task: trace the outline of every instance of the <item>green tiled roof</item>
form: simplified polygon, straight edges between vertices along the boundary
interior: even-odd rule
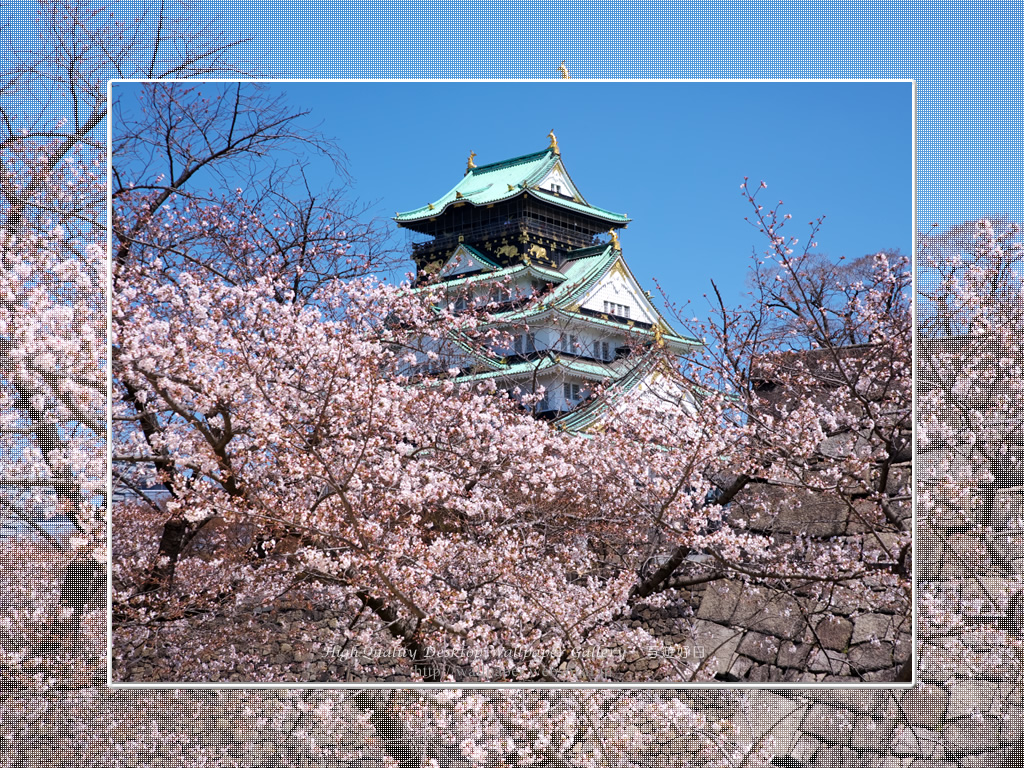
[[[604,392],[602,396],[573,410],[555,422],[564,429],[575,432],[587,429],[598,421],[612,405],[638,386],[640,382],[658,367],[659,357],[649,355],[643,357],[630,371],[612,383]]]
[[[446,286],[457,287],[482,282],[497,282],[509,277],[521,274],[531,274],[557,284],[551,293],[544,297],[543,307],[561,306],[571,301],[581,290],[585,290],[603,276],[614,260],[616,252],[607,244],[600,250],[595,249],[593,255],[584,258],[566,262],[563,270],[557,270],[535,264],[518,263],[496,271],[480,273],[467,276],[455,276],[449,280],[417,287],[413,292],[419,292]],[[519,315],[530,316],[536,315],[540,305],[511,314],[508,319],[515,320]]]
[[[619,330],[625,328],[621,322],[570,312],[559,309],[554,310],[566,318],[580,319],[589,324]],[[685,346],[689,352],[695,347],[704,346],[701,342],[696,339],[679,334],[671,330],[662,333],[662,337],[667,342]],[[628,329],[633,333],[647,335],[654,335],[654,330],[634,326]]]
[[[576,359],[570,356],[564,356],[553,350],[542,357],[536,359],[502,365],[492,370],[456,377],[458,382],[475,382],[499,376],[506,377],[514,377],[518,375],[531,375],[539,371],[544,371],[555,367],[593,379],[601,380],[614,378],[616,372],[608,365]]]
[[[508,376],[525,375],[550,368],[557,364],[553,357],[549,355],[535,360],[523,361],[498,367],[491,370],[457,377],[457,382],[475,382],[499,376]]]
[[[422,207],[395,215],[394,220],[400,224],[417,221],[442,214],[446,207],[457,201],[483,206],[509,199],[524,192],[547,202],[617,224],[627,224],[630,218],[620,214],[537,190],[532,188],[553,168],[561,157],[550,148],[543,151],[473,168],[447,193],[436,201]]]
[[[566,258],[572,260],[594,255],[602,251],[609,246],[607,243],[598,243],[598,244],[585,247],[571,251],[566,254]]]
[[[625,214],[619,214],[585,203],[581,203],[541,190],[530,189],[529,192],[536,198],[559,205],[567,209],[592,215],[612,222],[625,224],[631,221]]]
[[[534,275],[554,283],[559,283],[565,280],[565,276],[558,271],[533,264],[527,265],[520,263],[493,271],[477,273],[466,275],[456,275],[448,279],[426,284],[413,289],[413,293],[418,293],[436,289],[443,289],[456,288],[482,282],[500,282],[506,278],[522,274]]]
[[[596,250],[593,255],[565,262],[562,270],[557,273],[564,279],[539,302],[533,304],[521,310],[502,317],[503,321],[513,322],[531,317],[549,309],[565,307],[570,304],[603,277],[614,262],[618,253],[608,244],[601,250]]]
[[[448,281],[415,288],[414,293],[447,287],[458,288],[482,282],[495,282],[521,274],[535,275],[556,284],[552,291],[538,301],[508,312],[496,314],[496,326],[531,321],[553,312],[567,318],[618,331],[625,328],[622,322],[576,312],[569,308],[581,299],[590,288],[604,276],[620,256],[620,252],[608,245],[587,249],[588,255],[565,262],[561,271],[535,265],[516,264],[496,271],[475,274],[464,277],[457,276]],[[675,332],[663,319],[666,329],[662,334],[665,341],[675,347],[680,355],[702,345],[701,341]],[[632,332],[643,335],[653,335],[653,329],[645,329],[633,326]]]
[[[428,283],[415,288],[413,292],[416,293],[441,288],[448,288],[474,284],[480,282],[501,281],[507,277],[516,275],[529,269],[524,264],[515,264],[510,266],[493,271],[464,275],[455,275],[447,279],[440,280],[435,283]]]
[[[611,245],[607,245],[601,250],[591,248],[592,254],[565,263],[561,274],[565,279],[541,302],[532,304],[524,308],[500,317],[502,322],[516,322],[525,321],[552,310],[569,317],[581,319],[588,323],[618,330],[623,330],[623,323],[587,315],[582,315],[569,309],[572,304],[579,301],[590,288],[605,276],[614,263],[620,258],[621,252],[613,249]],[[703,345],[699,340],[682,335],[675,331],[662,319],[667,331],[662,334],[666,341],[691,349]],[[635,333],[654,334],[653,330],[634,328]]]

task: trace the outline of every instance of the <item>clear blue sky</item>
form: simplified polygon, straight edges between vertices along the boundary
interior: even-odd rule
[[[628,215],[634,220],[620,236],[627,261],[645,288],[653,289],[655,277],[675,302],[693,301],[693,314],[704,316],[712,278],[732,304],[742,301],[751,249],[763,250],[767,242],[743,218],[752,213],[739,188],[744,176],[770,185],[761,193],[767,206],[782,200],[793,217],[789,231],[804,240],[810,219],[826,215],[817,251],[854,257],[885,248],[913,251],[911,83],[598,83],[557,81],[546,83],[292,83],[279,85],[296,108],[312,111],[308,118],[348,156],[354,194],[385,218],[439,198],[461,178],[471,149],[480,165],[543,149],[549,129],[555,130],[567,170],[589,203]],[[308,170],[314,183],[329,184],[332,179],[318,175],[323,166],[311,161]]]
[[[554,78],[558,62],[566,58],[576,78],[914,78],[918,85],[918,217],[922,230],[934,222],[946,228],[983,215],[1002,214],[1024,220],[1024,36],[1015,20],[1024,16],[1024,4],[1018,0],[979,3],[884,0],[838,3],[731,0],[715,3],[631,0],[596,0],[587,4],[542,0],[493,0],[440,4],[418,0],[355,0],[343,3],[284,3],[267,0],[222,0],[216,3],[197,3],[194,10],[248,41],[237,53],[242,66],[272,76],[313,77]],[[796,121],[805,104],[776,105],[767,114],[747,116],[767,121]],[[884,129],[887,117],[872,111],[874,127]]]

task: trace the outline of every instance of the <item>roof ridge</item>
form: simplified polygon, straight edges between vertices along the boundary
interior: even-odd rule
[[[473,206],[491,205],[511,199],[524,192],[543,205],[551,205],[593,218],[612,227],[624,226],[629,220],[627,216],[589,204],[576,187],[574,182],[570,181],[579,199],[570,199],[536,188],[551,168],[562,163],[561,155],[549,147],[540,151],[469,168],[456,185],[438,199],[409,211],[395,213],[394,219],[398,224],[416,229],[425,225],[425,220],[445,215],[450,206],[468,203]],[[568,179],[568,172],[562,165],[562,170]]]
[[[501,167],[505,167],[538,159],[550,152],[550,148],[545,148],[544,150],[527,154],[517,157],[493,162],[475,167],[470,170],[470,175],[475,175],[484,170],[492,170]]]
[[[564,294],[553,301],[552,305],[554,309],[561,309],[592,287],[594,283],[602,278],[608,273],[618,257],[614,248],[609,244],[605,244],[604,249],[589,258],[604,257],[604,262],[598,261],[590,272],[578,277],[575,283],[565,287],[567,283],[562,283],[559,287],[564,289]]]
[[[565,258],[569,260],[574,260],[588,256],[595,255],[599,252],[603,252],[611,243],[598,243],[593,245],[583,247],[565,252]]]

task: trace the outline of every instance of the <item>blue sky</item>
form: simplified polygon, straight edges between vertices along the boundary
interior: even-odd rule
[[[576,78],[914,78],[918,85],[918,218],[922,229],[934,222],[946,228],[983,215],[1004,214],[1019,220],[1024,216],[1024,61],[1019,54],[1024,41],[1015,22],[1024,11],[1021,2],[907,2],[879,0],[849,3],[767,0],[733,0],[711,3],[598,0],[586,4],[539,0],[488,0],[440,5],[422,0],[355,0],[343,3],[284,3],[265,0],[223,0],[194,5],[196,12],[246,41],[237,51],[238,61],[251,71],[273,76],[309,77],[552,78],[559,61],[567,59]],[[797,119],[805,104],[792,104],[783,113],[777,107],[761,117],[768,121]],[[876,113],[873,125],[884,131],[887,116]]]
[[[540,0],[494,0],[441,4],[424,0],[353,0],[342,3],[306,3],[259,0],[200,1],[186,4],[191,30],[209,22],[229,39],[244,41],[232,53],[242,71],[273,77],[370,78],[554,78],[558,61],[567,59],[576,78],[914,78],[918,85],[918,220],[922,229],[934,222],[945,228],[979,216],[1001,214],[1020,220],[1024,215],[1024,62],[1019,55],[1023,37],[1014,22],[1024,10],[1021,1],[976,3],[875,0],[845,4],[772,0],[731,0],[719,3],[645,2],[641,0],[596,0],[588,4]],[[5,56],[7,38],[34,38],[35,0],[8,0],[6,38],[0,33],[0,60]],[[119,0],[113,5],[115,18],[128,20],[156,6],[147,0]],[[168,4],[173,13],[183,6]]]
[[[744,176],[770,185],[761,194],[766,207],[784,200],[784,210],[794,215],[788,231],[805,241],[809,220],[826,215],[816,251],[854,257],[886,248],[913,251],[911,83],[605,83],[558,81],[541,83],[277,83],[297,109],[311,110],[307,122],[316,126],[348,156],[354,194],[385,218],[439,198],[461,178],[471,149],[479,166],[547,147],[547,132],[554,128],[568,172],[589,203],[631,216],[633,221],[620,237],[627,261],[645,288],[653,289],[655,277],[675,302],[693,301],[692,315],[706,315],[705,295],[713,278],[731,304],[742,303],[750,254],[766,247],[762,236],[743,219],[752,213],[739,188]],[[306,169],[315,185],[334,183],[313,160]],[[130,94],[132,86],[117,86],[116,93]]]

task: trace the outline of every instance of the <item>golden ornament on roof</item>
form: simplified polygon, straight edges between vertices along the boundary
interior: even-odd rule
[[[612,247],[616,250],[621,250],[619,239],[617,233],[614,229],[610,229],[609,234],[611,238],[611,243]]]
[[[477,167],[474,161],[476,154],[475,152],[471,150],[467,162],[466,171],[467,173],[472,169]]]
[[[556,155],[560,155],[560,151],[558,146],[556,137],[552,128],[552,130],[549,132],[548,137],[550,141],[549,147]]]
[[[571,79],[565,61],[563,60],[559,66],[558,69],[561,75],[561,79]]]

